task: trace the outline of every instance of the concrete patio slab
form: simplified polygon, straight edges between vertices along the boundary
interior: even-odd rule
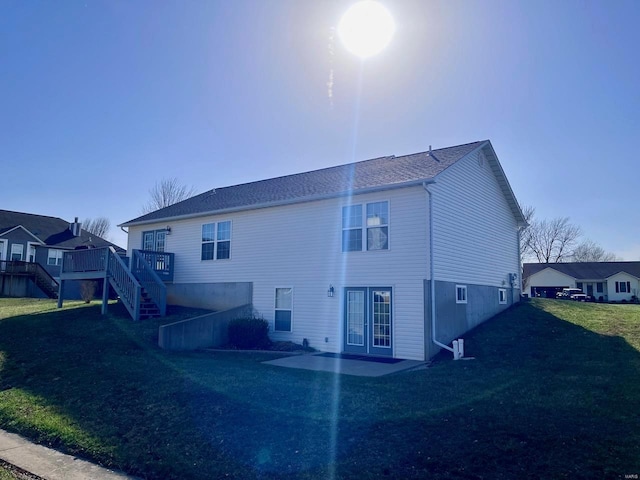
[[[410,360],[403,360],[396,363],[380,363],[373,361],[357,360],[327,357],[321,354],[308,354],[291,356],[263,362],[264,364],[317,371],[324,371],[356,376],[377,377],[425,366],[427,362]]]
[[[101,467],[97,465],[70,455],[64,454],[52,449],[32,443],[19,435],[0,430],[0,459],[46,480],[135,480],[135,477],[131,477],[115,471]]]

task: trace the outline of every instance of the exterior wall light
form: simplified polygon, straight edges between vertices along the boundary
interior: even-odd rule
[[[166,234],[166,235],[170,235],[171,233],[171,227],[167,225],[165,228]]]
[[[327,296],[329,297],[333,297],[335,292],[334,286],[330,285],[328,290],[327,291]]]

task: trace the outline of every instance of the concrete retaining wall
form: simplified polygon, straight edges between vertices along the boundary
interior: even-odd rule
[[[233,319],[252,315],[252,304],[247,304],[242,306],[208,314],[159,327],[159,338],[158,343],[161,348],[172,350],[190,350],[225,345],[228,341],[227,329],[229,321]]]
[[[167,304],[222,311],[231,309],[241,305],[251,304],[253,300],[253,284],[250,282],[219,282],[217,283],[185,283],[167,284]]]

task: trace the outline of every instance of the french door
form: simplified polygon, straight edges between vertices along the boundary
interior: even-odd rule
[[[388,287],[377,288],[367,287],[346,287],[344,293],[344,351],[350,353],[392,356],[392,289]]]

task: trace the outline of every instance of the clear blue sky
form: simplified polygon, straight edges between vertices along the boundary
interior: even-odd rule
[[[361,93],[357,94],[360,63],[330,33],[352,1],[335,0],[175,1],[70,1],[0,0],[0,208],[63,217],[108,217],[112,223],[111,239],[124,247],[127,237],[114,226],[138,216],[151,188],[161,177],[175,177],[199,191],[386,155],[400,155],[490,138],[520,203],[535,206],[538,218],[569,216],[588,237],[626,260],[640,260],[640,179],[636,145],[640,137],[640,1],[397,0],[384,2],[397,22],[396,35],[387,49],[364,63]]]

